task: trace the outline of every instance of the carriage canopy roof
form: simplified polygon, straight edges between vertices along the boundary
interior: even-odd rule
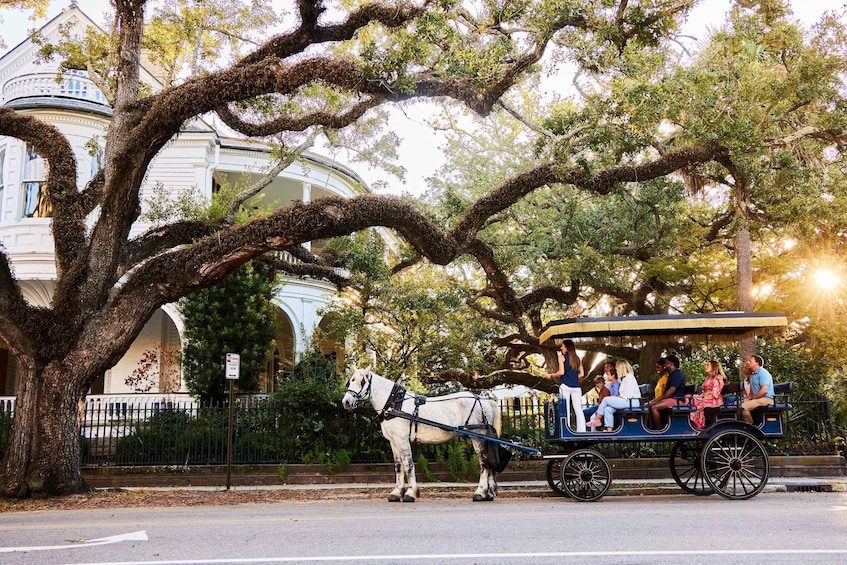
[[[542,331],[539,341],[545,345],[559,344],[564,339],[586,339],[592,341],[605,341],[605,338],[616,337],[632,340],[665,342],[692,337],[703,339],[734,340],[773,333],[789,324],[784,313],[761,313],[727,312],[722,313],[681,315],[658,315],[623,317],[573,318],[550,322]]]

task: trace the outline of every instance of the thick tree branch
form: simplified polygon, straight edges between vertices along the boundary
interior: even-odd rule
[[[399,7],[380,3],[370,3],[355,9],[344,22],[324,27],[317,26],[317,18],[323,10],[322,3],[308,0],[298,0],[298,7],[301,18],[301,25],[294,31],[274,38],[261,47],[245,57],[238,64],[242,66],[249,65],[270,58],[284,58],[300,52],[313,43],[334,42],[348,40],[352,38],[358,30],[374,22],[379,23],[388,28],[397,28],[405,25],[414,18],[424,13],[426,6],[415,6],[407,5]]]
[[[59,274],[68,272],[72,263],[86,250],[85,225],[84,220],[87,213],[78,193],[76,183],[76,163],[72,148],[64,135],[54,127],[32,117],[18,114],[10,108],[0,108],[0,134],[19,139],[32,146],[39,155],[48,161],[49,169],[45,183],[42,187],[46,198],[52,209],[52,229]]]
[[[323,112],[316,112],[299,116],[282,116],[258,125],[243,120],[226,106],[218,106],[215,111],[225,124],[235,130],[247,136],[261,137],[275,134],[285,131],[302,131],[313,126],[322,126],[332,129],[340,129],[353,123],[363,116],[368,110],[384,103],[386,99],[380,96],[370,96],[364,100],[360,101],[341,113]]]
[[[526,309],[543,304],[547,300],[552,300],[564,306],[569,306],[576,302],[579,296],[580,288],[580,281],[576,280],[571,282],[571,288],[567,291],[559,287],[543,287],[536,289],[520,298],[520,300]]]
[[[452,231],[451,236],[465,248],[488,218],[500,212],[530,192],[541,186],[558,183],[570,184],[597,194],[603,195],[612,192],[620,183],[643,181],[658,178],[680,169],[694,165],[708,162],[726,154],[726,150],[718,145],[684,149],[667,153],[655,159],[636,165],[621,165],[609,168],[592,175],[577,167],[566,168],[550,162],[542,164],[514,176],[509,179],[499,187],[477,200],[468,210]]]

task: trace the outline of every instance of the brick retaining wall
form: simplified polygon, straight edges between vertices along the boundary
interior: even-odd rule
[[[83,476],[91,487],[224,486],[226,481],[226,466],[151,466],[147,467],[104,467],[83,469]],[[341,473],[329,473],[324,465],[285,464],[285,484],[336,484],[340,483],[381,484],[394,482],[394,465],[387,464],[352,464]],[[771,456],[771,477],[798,477],[847,476],[844,457],[832,456]],[[609,459],[614,479],[665,479],[671,477],[667,458],[641,458],[637,459]],[[231,484],[237,486],[282,484],[278,465],[239,466],[232,467]],[[512,462],[504,472],[498,475],[498,481],[546,481],[546,461],[542,460]],[[454,480],[444,465],[431,464],[430,469],[436,481],[449,482]],[[421,483],[424,479],[424,474],[418,469],[417,478]],[[469,479],[461,482],[474,482]]]

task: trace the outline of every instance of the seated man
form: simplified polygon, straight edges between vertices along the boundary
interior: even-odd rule
[[[751,372],[749,379],[749,389],[745,388],[745,399],[742,405],[741,417],[746,423],[753,424],[752,416],[750,411],[758,407],[770,405],[774,404],[774,387],[772,375],[763,366],[763,360],[761,356],[752,354],[746,366]]]
[[[680,362],[677,356],[673,355],[668,355],[664,361],[664,367],[668,375],[668,379],[665,389],[660,397],[656,398],[645,405],[650,409],[652,422],[655,430],[661,428],[661,416],[660,411],[678,405],[678,399],[684,399],[685,395],[685,378],[679,367]]]
[[[586,393],[586,396],[593,391],[597,394],[593,395],[596,399],[595,403],[584,409],[583,412],[587,421],[592,417],[597,410],[600,403],[606,397],[610,395],[610,391],[605,385],[605,379],[601,376],[597,376],[594,381],[595,385],[589,393]]]

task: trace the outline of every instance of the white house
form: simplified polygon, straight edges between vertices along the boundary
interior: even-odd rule
[[[77,153],[79,185],[83,186],[99,168],[101,153],[95,148],[110,123],[111,110],[101,92],[83,71],[65,72],[57,82],[58,62],[40,63],[36,60],[38,48],[29,38],[0,57],[1,104],[50,123],[65,134]],[[49,305],[56,273],[54,261],[49,211],[39,192],[47,164],[30,147],[16,139],[0,136],[0,244],[8,255],[26,298],[35,305]],[[159,182],[170,195],[185,191],[196,191],[208,198],[219,185],[227,181],[259,179],[274,163],[266,145],[226,136],[219,129],[201,120],[195,120],[154,159],[146,179],[143,196],[149,200]],[[287,277],[275,300],[282,329],[276,341],[277,347],[262,386],[265,392],[274,389],[274,375],[291,364],[309,346],[314,329],[323,322],[317,312],[335,295],[335,286],[316,280]],[[262,205],[285,205],[297,200],[306,201],[325,195],[351,196],[368,189],[363,181],[350,169],[318,154],[306,153],[301,161],[288,167],[265,189]],[[156,311],[125,356],[92,389],[92,393],[131,393],[125,381],[145,353],[158,345],[179,349],[181,342],[182,324],[178,310],[172,303]],[[48,39],[58,36],[60,27],[82,28],[96,24],[73,4],[41,28],[41,34]],[[0,339],[0,395],[14,395],[16,387],[16,361]],[[148,67],[141,78],[154,89],[162,87]],[[342,347],[334,343],[322,343],[325,354],[343,355]],[[141,234],[149,225],[137,223],[132,232]]]

